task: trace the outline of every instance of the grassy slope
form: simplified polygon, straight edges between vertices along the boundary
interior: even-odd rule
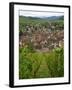
[[[25,48],[25,51],[22,47],[22,50],[20,52],[19,67],[20,72],[19,73],[19,77],[20,79],[24,79],[27,78],[25,79],[32,78],[39,78],[54,77],[63,77],[64,75],[64,66],[63,61],[64,63],[63,59],[64,61],[63,52],[63,48],[59,48],[49,53],[40,53],[36,52],[32,53],[28,51],[27,52]]]

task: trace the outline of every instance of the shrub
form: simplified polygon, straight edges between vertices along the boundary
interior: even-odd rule
[[[54,49],[54,51],[49,54],[46,58],[46,60],[49,71],[51,77],[60,77],[64,76],[64,52],[63,48],[56,48],[58,49]]]

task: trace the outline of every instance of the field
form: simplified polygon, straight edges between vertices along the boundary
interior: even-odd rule
[[[59,77],[63,77],[64,75],[64,18],[63,16],[51,19],[49,18],[43,18],[29,17],[19,16],[19,79],[23,79],[40,78],[44,78]]]

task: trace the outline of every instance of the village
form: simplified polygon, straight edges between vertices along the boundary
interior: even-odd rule
[[[63,26],[56,25],[58,24],[52,25],[51,23],[47,25],[47,24],[43,26],[42,24],[41,26],[39,22],[38,24],[34,25],[26,25],[24,28],[24,32],[20,33],[19,40],[19,46],[22,47],[26,47],[24,46],[28,45],[32,46],[33,49],[38,52],[48,52],[54,49],[55,48],[60,47],[64,47],[64,33]]]

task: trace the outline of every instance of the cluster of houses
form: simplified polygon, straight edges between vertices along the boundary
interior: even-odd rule
[[[20,30],[23,31],[19,33],[23,33],[23,32],[29,34],[30,34],[34,33],[38,31],[39,32],[50,32],[58,30],[63,30],[64,28],[63,22],[62,24],[59,22],[46,22],[42,23],[35,23],[37,24],[33,23],[26,24],[24,25],[20,24]],[[21,35],[22,34],[20,34],[20,35]]]
[[[51,28],[45,28],[43,25],[42,29],[40,26],[40,28],[36,27],[35,30],[32,26],[30,29],[27,25],[26,30],[26,31],[22,33],[23,34],[19,36],[19,46],[21,47],[25,47],[27,45],[32,45],[32,49],[33,48],[37,51],[45,51],[43,52],[48,51],[49,51],[55,48],[59,47],[63,47],[64,45],[64,30],[57,30],[53,29],[56,27],[52,26]],[[62,27],[61,29],[63,29]]]

